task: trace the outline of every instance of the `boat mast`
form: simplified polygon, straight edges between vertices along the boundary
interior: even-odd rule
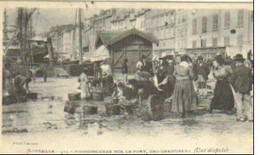
[[[79,8],[79,50],[80,60],[79,62],[81,65],[83,60],[82,59],[82,29],[81,14],[81,8]]]

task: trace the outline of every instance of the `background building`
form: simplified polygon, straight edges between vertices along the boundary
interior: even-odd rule
[[[174,53],[175,49],[175,23],[175,10],[150,10],[146,13],[145,22],[145,30],[150,33],[152,33],[158,38],[159,42],[159,44],[153,44],[154,55],[160,57],[164,51],[165,52]]]
[[[249,49],[252,49],[253,37],[252,39],[253,29],[253,22],[252,11],[246,10],[191,10],[187,11],[188,18],[187,25],[191,25],[187,30],[187,44],[186,48],[200,48],[217,47],[226,47],[226,51],[228,55],[232,56],[237,53],[241,53],[245,56]]]
[[[159,57],[165,52],[175,54],[188,53],[194,55],[204,55],[209,58],[219,52],[224,52],[231,57],[237,53],[243,53],[244,57],[249,50],[252,49],[253,41],[253,10],[228,10],[218,9],[214,10],[200,9],[178,9],[174,10],[170,9],[109,9],[107,10],[101,10],[100,13],[84,20],[83,37],[83,50],[93,52],[96,48],[97,37],[101,32],[106,31],[116,32],[117,31],[126,31],[134,28],[143,32],[152,33],[159,40],[158,44],[153,43],[153,55]],[[78,28],[65,28],[66,26],[60,26],[59,30],[52,36],[54,48],[59,55],[76,60],[79,56],[78,49]]]

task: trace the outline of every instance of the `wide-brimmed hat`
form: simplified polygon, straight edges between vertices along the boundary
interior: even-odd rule
[[[235,55],[233,59],[236,61],[241,61],[242,62],[246,59],[244,59],[242,54],[238,54],[236,55]]]

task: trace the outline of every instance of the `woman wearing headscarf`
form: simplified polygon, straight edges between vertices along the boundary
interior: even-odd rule
[[[213,62],[213,75],[216,79],[217,80],[214,91],[214,96],[210,106],[210,111],[211,113],[213,109],[218,109],[222,110],[227,114],[231,114],[232,110],[234,106],[234,99],[231,87],[229,82],[229,78],[231,74],[231,67],[227,65],[226,66],[226,62],[223,56],[219,54],[219,55],[216,56],[214,61]]]
[[[172,112],[175,114],[180,115],[183,117],[185,117],[185,113],[188,112],[193,112],[197,107],[197,103],[196,96],[192,82],[193,77],[194,75],[191,64],[190,63],[189,64],[190,60],[189,56],[185,55],[184,55],[182,56],[181,57],[181,61],[175,68],[174,74],[176,78],[176,80],[173,94],[172,99]]]

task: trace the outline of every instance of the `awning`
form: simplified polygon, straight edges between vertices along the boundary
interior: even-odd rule
[[[83,61],[89,61],[93,62],[98,61],[102,61],[106,59],[109,59],[110,57],[108,49],[103,45],[101,46],[93,52],[92,52],[88,54],[83,57]]]

